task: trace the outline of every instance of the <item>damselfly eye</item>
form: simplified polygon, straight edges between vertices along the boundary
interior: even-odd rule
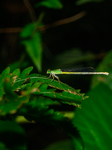
[[[51,70],[49,68],[47,71],[47,74],[50,74],[51,72]]]

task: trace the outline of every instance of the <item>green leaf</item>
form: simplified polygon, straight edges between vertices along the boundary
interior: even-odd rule
[[[45,83],[46,83],[51,87],[62,90],[66,91],[70,93],[79,94],[80,95],[80,90],[76,90],[68,85],[64,83],[60,82],[59,81],[48,78],[46,76],[42,76],[38,74],[33,74],[29,75],[29,77],[31,82],[35,82],[39,81]],[[84,94],[81,94],[82,95],[84,96]]]
[[[56,69],[59,65],[61,69],[62,68],[64,68],[62,67],[69,68],[74,67],[74,64],[81,63],[81,61],[83,65],[83,62],[86,62],[94,60],[96,57],[93,53],[88,52],[86,53],[82,52],[82,50],[78,48],[72,48],[74,49],[70,49],[63,52],[55,56],[55,58],[53,60],[56,65],[55,66]]]
[[[5,75],[4,73],[0,75],[0,90],[4,91],[3,90],[4,82],[6,78],[11,78],[11,74],[6,73]],[[6,70],[6,69],[5,68],[5,70]]]
[[[109,75],[108,76],[102,75],[93,76],[92,79],[91,86],[92,88],[99,84],[99,83],[103,83],[107,84],[112,90],[112,60],[111,62],[112,54],[112,50],[110,50],[102,61],[98,66],[96,69],[96,71],[101,72],[99,71],[104,72],[109,72]]]
[[[18,68],[19,69],[15,69],[12,74],[17,76],[17,78],[20,74],[20,69]]]
[[[22,43],[24,45],[29,56],[32,60],[39,72],[41,71],[41,66],[42,68],[41,64],[42,66],[42,43],[41,34],[39,31],[34,34],[33,35],[29,40],[23,40]]]
[[[12,150],[8,148],[7,149],[4,143],[2,142],[0,142],[0,150]]]
[[[1,102],[4,92],[4,87],[3,89],[4,85],[4,82],[6,78],[10,78],[11,76],[10,72],[10,68],[9,67],[5,69],[0,75],[0,102]]]
[[[80,107],[83,99],[84,100],[85,99],[84,94],[81,94],[79,90],[76,90],[69,86],[61,82],[56,81],[52,81],[52,79],[49,79],[43,76],[37,74],[33,74],[29,75],[32,69],[32,67],[28,67],[30,68],[27,68],[20,74],[19,70],[16,70],[12,73],[7,74],[3,75],[0,76],[0,80],[2,81],[1,88],[2,92],[1,93],[0,108],[0,112],[1,118],[8,114],[12,114],[16,113],[16,115],[21,115],[27,118],[27,120],[31,121],[40,122],[48,124],[55,126],[62,127],[68,134],[69,135],[74,138],[77,138],[81,144],[82,145],[83,143],[78,130],[74,127],[70,119],[65,117],[64,116],[64,115],[59,112],[49,108],[49,105],[54,105],[58,103],[59,104],[63,103],[71,105],[78,107]],[[20,75],[15,80],[14,77]],[[7,145],[7,144],[2,141],[3,143]]]
[[[59,141],[52,144],[45,148],[44,150],[74,150],[73,141],[71,140],[66,140],[62,141]]]
[[[9,150],[9,149],[14,150],[14,149],[19,150],[24,150],[28,149],[26,147],[25,133],[23,129],[20,127],[22,126],[20,126],[14,122],[8,121],[0,121],[0,141],[5,144],[8,149],[5,148],[4,148],[2,143],[3,150]],[[1,142],[0,144],[1,146]]]
[[[25,69],[24,69],[20,75],[19,78],[23,79],[24,78],[28,76],[33,69],[33,67],[29,67]]]
[[[42,43],[41,34],[38,30],[38,32],[36,32],[38,26],[39,27],[41,23],[41,21],[43,14],[41,14],[39,19],[38,22],[32,23],[26,26],[23,30],[20,35],[21,35],[22,38],[28,38],[23,40],[22,41],[21,43],[25,46],[26,52],[27,52],[29,56],[32,60],[39,72],[41,72],[41,69],[42,65],[41,67],[42,63],[41,65],[42,61]]]
[[[38,97],[40,98],[35,98],[35,100],[30,102],[26,104],[22,108],[18,110],[18,115],[24,115],[27,120],[32,121],[32,120],[36,122],[39,122],[52,125],[54,126],[63,128],[67,134],[74,138],[77,138],[82,145],[83,143],[78,130],[74,127],[71,121],[62,114],[61,115],[59,111],[54,111],[53,109],[49,109],[49,106],[45,104],[49,104],[48,103],[44,104],[45,103],[41,104],[41,101],[45,100],[46,101],[48,100],[42,97]]]
[[[36,7],[43,6],[47,7],[48,8],[58,9],[62,9],[63,6],[61,2],[59,1],[61,0],[42,0],[44,1],[40,2],[35,5]]]
[[[1,74],[1,75],[5,75],[10,73],[10,68],[8,67],[4,70],[3,71]]]
[[[82,137],[84,141],[85,146],[85,150],[111,150],[112,148],[111,140],[112,140],[112,118],[111,114],[112,110],[112,92],[109,87],[102,83],[98,85],[94,88],[88,93],[89,97],[86,101],[84,101],[82,105],[82,109],[76,111],[76,115],[73,122],[75,126],[77,126],[80,131]],[[80,150],[79,147],[78,150]]]
[[[31,36],[34,32],[37,26],[37,25],[36,21],[35,23],[31,23],[25,26],[20,34],[20,35],[22,38],[26,38],[31,37]]]
[[[20,115],[24,115],[29,121],[33,121],[31,120],[42,122],[51,124],[55,124],[54,121],[56,121],[69,120],[63,116],[63,115],[58,112],[56,112],[52,109],[48,109],[49,107],[49,99],[47,99],[41,96],[41,97],[36,98],[32,101],[24,105],[24,107],[23,107],[18,110],[18,114]],[[45,101],[45,103],[42,102]],[[46,102],[47,100],[47,104]],[[53,102],[52,103],[53,105]]]
[[[29,75],[30,72],[32,71],[33,67],[29,67],[25,69],[24,69],[20,75],[20,71],[18,69],[14,71],[11,73],[3,75],[1,73],[0,78],[0,115],[12,114],[16,113],[19,108],[25,103],[28,103],[30,99],[33,100],[35,96],[37,97],[41,96],[45,98],[49,98],[53,100],[57,103],[57,102],[72,105],[80,108],[83,100],[86,98],[83,93],[82,95],[79,90],[76,90],[69,86],[61,82],[56,81],[45,77],[37,74],[33,74]]]
[[[19,110],[17,109],[21,107],[23,103],[27,103],[29,99],[28,96],[23,96],[23,97],[18,95],[14,93],[12,85],[10,78],[6,78],[4,83],[4,87],[2,88],[4,88],[4,92],[3,92],[2,96],[1,100],[2,99],[0,102],[0,115],[5,115],[9,113],[13,114],[17,112],[15,111]]]
[[[39,99],[35,98],[34,97],[34,101],[35,105],[38,105],[41,106],[39,105],[44,106],[57,105],[59,105],[59,103],[55,101],[53,101],[49,98],[46,98],[41,96],[39,97],[37,98]]]
[[[81,5],[86,3],[95,2],[103,2],[105,0],[79,0],[75,3],[78,5]]]
[[[49,79],[41,76],[33,75],[29,75],[28,78],[23,79],[22,80],[20,79],[16,81],[14,86],[12,87],[17,88],[19,85],[20,84],[24,82],[24,84],[27,79],[32,83],[34,83],[33,85],[28,88],[28,89],[23,91],[23,95],[27,95],[31,94],[35,93],[33,94],[41,95],[41,94],[46,97],[46,96],[51,98],[56,99],[62,102],[63,103],[70,104],[68,105],[73,105],[80,108],[81,107],[82,99],[83,101],[86,97],[85,98],[83,93],[82,95],[78,90],[76,90],[69,86],[61,82],[59,84],[59,82],[54,80],[53,82],[52,79]],[[56,91],[57,90],[59,91]]]

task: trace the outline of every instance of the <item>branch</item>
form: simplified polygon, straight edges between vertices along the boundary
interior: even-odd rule
[[[23,0],[25,5],[28,10],[30,14],[30,16],[33,22],[35,22],[37,19],[35,13],[35,12],[29,1],[30,0]]]
[[[22,31],[22,28],[20,27],[16,27],[18,28],[2,28],[0,29],[0,33],[18,33]]]
[[[82,17],[86,15],[86,12],[84,11],[81,12],[71,17],[57,21],[53,23],[45,25],[38,27],[39,32],[40,31],[43,31],[50,28],[62,25],[70,23],[82,18]],[[16,28],[4,28],[0,29],[0,33],[17,33],[22,31],[22,28],[20,27]],[[35,18],[33,14],[33,11],[30,9],[31,12],[30,15],[32,14],[33,21],[34,19],[35,21],[34,17]],[[28,0],[23,0],[26,1]]]
[[[86,15],[86,12],[84,11],[81,12],[71,17],[57,21],[53,23],[41,26],[39,29],[41,31],[54,27],[66,24],[70,23],[82,18],[82,17]]]

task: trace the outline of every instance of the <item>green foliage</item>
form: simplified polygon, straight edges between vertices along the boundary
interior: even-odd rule
[[[11,150],[8,148],[6,148],[5,144],[2,142],[0,142],[0,149],[3,150]]]
[[[84,143],[85,150],[87,150],[92,149],[90,150],[97,149],[95,150],[104,149],[112,149],[111,142],[112,136],[111,131],[111,127],[112,125],[110,119],[111,121],[111,114],[112,100],[111,102],[112,97],[111,84],[112,80],[111,71],[111,59],[112,51],[110,51],[99,65],[97,69],[97,71],[102,71],[104,70],[109,72],[109,76],[104,76],[100,75],[96,76],[93,76],[92,81],[92,87],[87,94],[89,97],[86,101],[82,103],[82,108],[79,112],[77,109],[75,116],[73,120],[73,124],[78,127],[79,132],[80,131],[82,139],[83,139]],[[82,150],[83,148],[81,144],[75,139],[74,138],[74,143],[76,150]]]
[[[74,150],[73,141],[71,140],[64,140],[66,141],[62,141],[56,142],[52,144],[43,150]]]
[[[26,119],[30,121],[45,123],[45,124],[52,125],[57,127],[61,127],[72,137],[78,138],[79,141],[82,146],[83,144],[83,142],[81,138],[78,130],[74,127],[72,123],[68,118],[64,117],[64,115],[59,113],[59,111],[54,111],[53,109],[49,109],[48,105],[45,104],[54,104],[53,103],[53,102],[51,103],[50,100],[51,99],[46,99],[42,97],[37,98],[39,99],[35,98],[35,100],[30,102],[29,103],[24,105],[24,107],[23,107],[18,111],[18,115],[22,115],[25,116]],[[47,100],[47,103],[46,102]]]
[[[111,131],[112,124],[111,119],[112,97],[112,92],[109,88],[109,87],[102,83],[103,84],[100,84],[94,88],[89,92],[88,91],[89,98],[83,103],[82,108],[80,111],[76,110],[76,115],[73,122],[77,126],[80,131],[82,137],[84,141],[85,146],[85,150],[99,150],[99,149],[103,150],[108,149],[112,149],[111,141],[112,137]],[[79,147],[78,150],[80,149]]]
[[[7,120],[11,115],[12,120],[14,120],[14,116],[21,115],[19,116],[24,116],[28,121],[32,122],[38,122],[46,124],[49,124],[58,127],[62,127],[65,131],[69,135],[72,137],[77,138],[81,144],[82,145],[84,144],[83,143],[78,130],[74,127],[71,121],[58,111],[53,110],[53,109],[49,107],[52,105],[61,105],[62,103],[72,105],[80,108],[81,106],[82,100],[86,99],[85,98],[83,93],[82,95],[78,90],[76,90],[69,86],[61,82],[56,81],[40,75],[38,74],[30,74],[31,70],[32,72],[33,67],[29,67],[25,69],[21,72],[21,74],[19,69],[14,70],[11,74],[10,72],[10,68],[7,68],[1,73],[0,78],[0,116],[1,120]],[[22,132],[20,127],[13,122],[5,121],[1,121],[0,124],[0,132],[3,132],[3,136],[5,136],[5,129],[7,133],[9,131],[8,130],[13,134],[14,131],[17,137],[18,135],[19,137],[18,132],[22,137],[21,132]],[[17,142],[15,141],[14,147],[18,146],[18,150],[21,149],[27,149],[22,145],[20,143],[19,147]],[[13,149],[12,144],[8,145],[8,143],[3,140],[1,140],[7,147]],[[5,148],[5,147],[2,143],[1,146]],[[8,127],[5,126],[7,123]],[[15,126],[12,128],[10,127]],[[10,137],[10,132],[9,135]]]
[[[101,71],[106,70],[104,71],[109,72],[109,76],[108,77],[106,76],[97,75],[99,76],[93,76],[92,80],[91,85],[92,88],[99,84],[100,83],[102,83],[100,82],[107,84],[112,90],[112,68],[111,70],[112,64],[112,60],[111,62],[112,54],[112,50],[110,50],[106,56],[101,63],[100,63],[96,69],[96,71]]]
[[[61,9],[63,6],[61,2],[59,1],[61,0],[43,0],[43,1],[38,3],[35,5],[36,7],[43,6],[50,8],[57,9]]]
[[[68,68],[72,68],[72,65],[74,68],[74,64],[81,63],[94,60],[96,56],[92,53],[89,52],[85,53],[80,50],[82,49],[76,48],[72,48],[74,49],[64,51],[64,52],[59,54],[58,56],[57,54],[54,60],[54,61],[56,65],[56,69],[58,65],[59,66],[61,67],[59,68],[64,68],[62,67]]]
[[[79,0],[75,3],[78,5],[79,5],[92,2],[103,2],[105,0]]]
[[[43,50],[42,45],[41,33],[38,31],[39,32],[35,32],[35,31],[38,26],[38,24],[36,23],[32,23],[28,25],[23,29],[23,31],[21,33],[21,37],[23,38],[27,38],[29,39],[25,39],[21,42],[25,47],[27,54],[28,52],[29,58],[30,56],[32,60],[39,72],[41,71],[42,63],[42,48]]]
[[[41,32],[38,31],[40,30],[38,30],[42,24],[43,14],[42,12],[39,17],[38,21],[31,23],[25,26],[23,30],[20,35],[22,38],[22,40],[21,45],[22,43],[25,47],[25,49],[27,53],[31,59],[38,70],[40,73],[42,70],[42,50],[43,52],[42,41]],[[44,0],[44,1],[37,3],[36,7],[43,6],[50,8],[59,9],[61,9],[63,7],[60,1],[58,0]]]
[[[10,73],[10,68],[8,67],[4,70],[3,70],[1,74],[2,76]]]
[[[32,23],[28,24],[25,26],[20,34],[21,37],[24,38],[28,38],[29,37],[30,38],[35,31],[35,30],[38,26],[38,24],[36,23]]]
[[[83,94],[80,94],[79,91],[74,89],[63,83],[59,83],[58,81],[52,81],[52,79],[49,79],[43,76],[36,74],[28,74],[32,71],[33,67],[29,67],[29,68],[24,69],[21,74],[19,69],[14,70],[13,73],[9,73],[9,68],[5,69],[2,73],[0,77],[0,97],[1,101],[0,110],[2,115],[4,114],[11,113],[17,111],[17,108],[24,103],[27,103],[29,100],[30,96],[35,95],[40,96],[38,95],[43,95],[43,97],[47,97],[53,99],[55,99],[62,103],[67,103],[65,104],[73,105],[80,108],[82,101],[85,97],[84,98]],[[18,93],[22,93],[20,94],[18,96]],[[16,92],[16,93],[14,92],[15,90]]]
[[[38,76],[34,74],[35,75],[30,75],[29,78],[26,78],[21,80],[17,80],[14,87],[18,88],[17,87],[19,83],[20,84],[27,81],[28,80],[30,80],[31,83],[33,83],[35,84],[30,85],[30,87],[26,86],[27,90],[23,92],[24,95],[28,95],[32,93],[32,94],[34,93],[35,94],[39,94],[48,97],[52,98],[57,99],[63,103],[65,103],[76,106],[76,107],[80,107],[82,100],[86,99],[85,98],[82,93],[81,95],[79,92],[79,90],[75,90],[67,85],[60,82],[60,83],[57,81],[52,81],[52,79],[48,79],[48,78],[42,76]],[[34,83],[35,81],[36,83]]]

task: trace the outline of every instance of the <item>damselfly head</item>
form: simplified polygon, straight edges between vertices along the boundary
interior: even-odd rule
[[[49,68],[47,71],[47,74],[50,74],[51,72],[51,70]]]

